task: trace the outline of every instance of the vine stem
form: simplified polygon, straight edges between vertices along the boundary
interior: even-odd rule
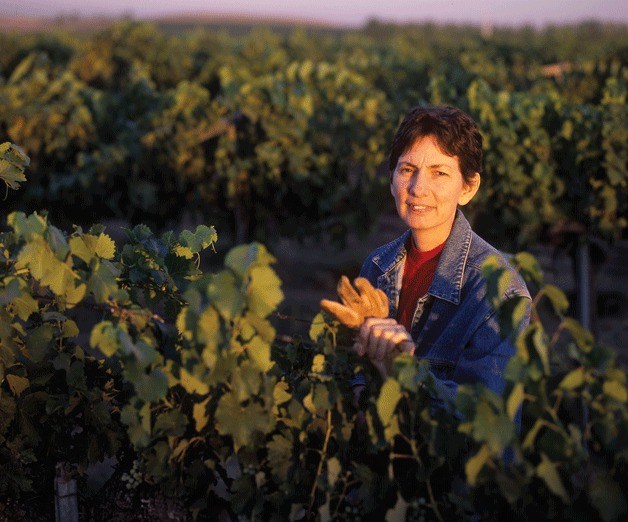
[[[331,435],[332,428],[331,417],[331,410],[327,410],[327,428],[324,441],[323,446],[321,450],[321,456],[316,473],[310,494],[310,501],[307,513],[307,519],[309,520],[311,515],[316,493],[318,479],[322,472],[322,469],[326,458],[325,458],[328,445]]]
[[[428,494],[430,499],[430,504],[433,511],[435,515],[439,522],[444,522],[444,520],[438,508],[437,503],[434,496],[431,484],[431,481],[428,479],[426,482]]]
[[[358,484],[359,481],[355,480],[347,480],[351,474],[351,472],[348,472],[347,476],[344,482],[342,493],[339,495],[334,512],[332,515],[332,519],[337,515],[341,504],[346,496],[347,489],[352,486]]]

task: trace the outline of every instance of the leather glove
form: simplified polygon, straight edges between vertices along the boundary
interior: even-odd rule
[[[344,274],[337,285],[337,290],[341,303],[325,299],[320,302],[321,308],[332,315],[344,325],[350,328],[359,328],[367,317],[384,318],[388,317],[389,309],[387,295],[380,289],[375,289],[366,278],[359,277],[354,280],[355,288]]]

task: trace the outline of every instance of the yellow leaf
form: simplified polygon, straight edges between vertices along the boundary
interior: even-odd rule
[[[8,383],[11,390],[15,395],[19,396],[25,389],[29,387],[30,383],[28,379],[17,375],[11,374],[6,375],[6,380]]]
[[[514,387],[507,401],[507,414],[512,421],[524,400],[524,388],[522,383],[517,383]]]
[[[490,452],[488,447],[485,443],[476,454],[468,460],[465,466],[465,472],[467,477],[467,481],[471,486],[475,486],[479,473],[490,458]]]
[[[275,384],[273,391],[273,396],[274,404],[277,405],[282,404],[286,402],[291,399],[292,395],[288,391],[289,387],[288,383],[284,381],[280,381]]]
[[[109,236],[103,233],[101,233],[97,236],[89,234],[85,234],[81,237],[89,250],[95,254],[95,255],[105,259],[112,259],[115,254],[115,244]]]
[[[189,446],[189,441],[185,439],[181,439],[176,447],[172,453],[172,460],[181,461],[184,457],[187,450]]]
[[[585,376],[585,371],[583,367],[580,367],[573,370],[566,375],[559,384],[559,388],[566,390],[573,390],[583,385]]]
[[[272,368],[274,364],[270,357],[271,351],[270,344],[266,342],[259,336],[254,336],[247,344],[247,351],[250,358],[262,372],[267,372]]]
[[[62,331],[62,337],[66,338],[70,338],[78,336],[80,332],[78,327],[75,321],[67,319],[63,324]]]
[[[205,426],[206,426],[209,420],[207,413],[207,405],[209,401],[209,397],[203,401],[199,403],[195,403],[193,409],[193,416],[195,423],[196,430],[200,433]]]
[[[209,393],[209,388],[207,384],[183,368],[180,368],[180,383],[184,388],[184,389],[190,393],[197,393],[203,395]]]
[[[306,409],[311,413],[315,413],[316,411],[316,406],[314,405],[313,398],[313,391],[311,391],[303,400],[303,404]]]
[[[628,400],[628,396],[626,391],[626,387],[618,381],[605,381],[603,385],[603,390],[606,395],[611,398],[619,402],[625,402]]]
[[[86,293],[87,285],[83,283],[81,283],[76,286],[72,285],[67,285],[64,299],[65,297],[65,305],[67,308],[71,308],[76,305],[82,301]]]
[[[321,354],[317,354],[313,359],[312,368],[311,366],[311,371],[315,373],[321,373],[324,371],[325,361],[325,356]]]
[[[402,396],[400,384],[395,379],[389,378],[382,387],[376,405],[377,411],[383,425],[387,426],[390,422],[398,403]]]
[[[540,430],[544,425],[543,419],[538,419],[535,423],[531,430],[527,434],[522,444],[522,448],[527,449],[531,448],[533,445],[537,435]]]
[[[341,466],[340,461],[335,457],[331,457],[327,462],[327,477],[328,485],[333,488],[337,480],[341,470]]]

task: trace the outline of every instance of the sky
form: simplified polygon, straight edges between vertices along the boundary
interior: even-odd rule
[[[0,0],[0,16],[50,16],[74,14],[84,17],[95,16],[131,16],[135,18],[148,18],[171,14],[197,12],[224,14],[275,16],[314,20],[352,26],[361,25],[373,17],[384,21],[409,22],[425,21],[506,25],[531,24],[537,26],[575,22],[592,19],[628,23],[628,0],[388,0],[162,0]]]

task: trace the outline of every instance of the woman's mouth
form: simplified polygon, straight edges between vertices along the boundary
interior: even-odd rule
[[[426,212],[432,209],[432,207],[424,205],[412,204],[408,204],[408,206],[412,212],[417,212],[419,213]]]

